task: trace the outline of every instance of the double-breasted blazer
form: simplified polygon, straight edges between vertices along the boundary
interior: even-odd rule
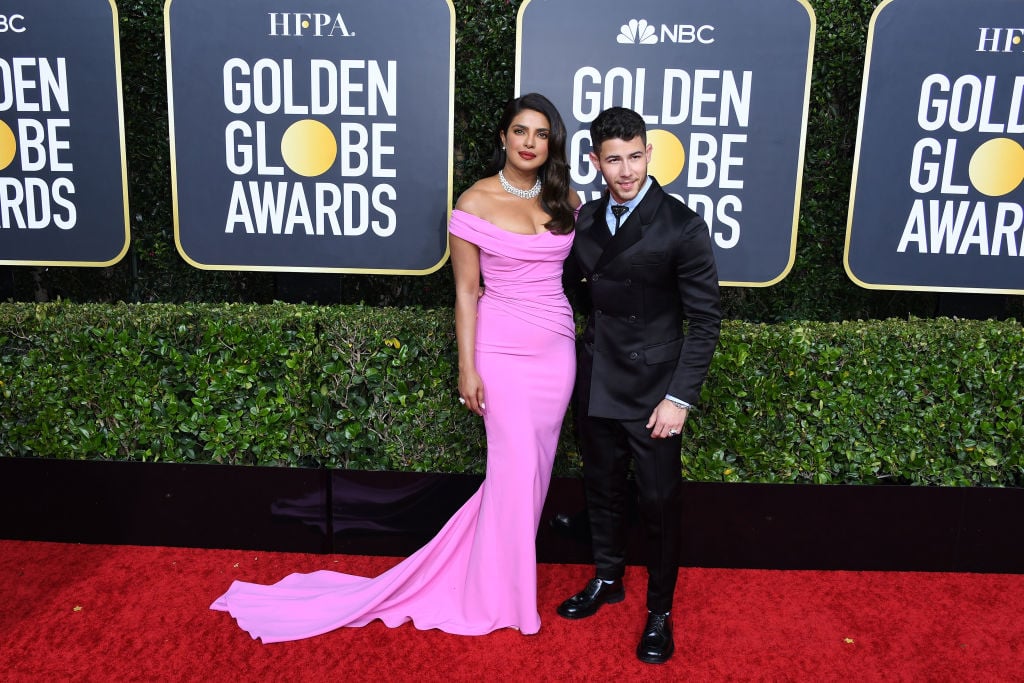
[[[655,180],[639,204],[628,214],[613,238],[605,220],[609,194],[581,206],[573,247],[565,266],[566,289],[576,302],[586,301],[587,322],[578,349],[577,397],[591,417],[645,421],[666,393],[696,405],[721,332],[718,277],[708,226],[702,218],[683,203],[667,194]]]

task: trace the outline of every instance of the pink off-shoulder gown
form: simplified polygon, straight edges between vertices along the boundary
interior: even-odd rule
[[[510,626],[528,635],[541,628],[537,609],[535,539],[565,410],[571,393],[575,372],[574,321],[561,284],[562,265],[571,247],[573,235],[511,233],[473,215],[455,209],[449,225],[450,233],[478,246],[486,291],[478,303],[475,359],[485,387],[487,451],[486,478],[478,490],[430,542],[391,569],[372,579],[324,570],[306,574],[291,574],[272,586],[236,581],[210,608],[229,612],[243,629],[266,643],[302,639],[347,626],[363,626],[378,618],[391,628],[411,620],[417,629],[437,629],[454,634],[479,635]]]

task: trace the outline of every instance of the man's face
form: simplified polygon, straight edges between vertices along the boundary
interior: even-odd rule
[[[642,138],[638,136],[630,140],[613,139],[605,140],[598,149],[590,153],[591,160],[603,175],[609,189],[611,196],[615,203],[622,204],[634,198],[644,186],[647,176],[647,167],[651,157],[652,149],[650,144],[645,145]]]

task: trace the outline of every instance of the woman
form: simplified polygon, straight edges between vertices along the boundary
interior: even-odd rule
[[[291,575],[271,587],[236,581],[210,608],[230,612],[244,630],[267,643],[311,637],[344,626],[361,626],[380,618],[389,628],[411,620],[418,629],[436,628],[453,634],[479,635],[510,626],[530,635],[541,628],[536,603],[535,539],[563,418],[571,392],[575,371],[573,318],[561,285],[562,265],[572,244],[574,213],[580,199],[570,187],[565,151],[566,129],[554,105],[540,94],[528,94],[509,102],[498,125],[498,143],[488,175],[462,194],[450,219],[451,254],[456,286],[456,332],[459,354],[459,401],[483,419],[488,438],[486,481],[430,542],[393,568],[373,579],[326,571]]]

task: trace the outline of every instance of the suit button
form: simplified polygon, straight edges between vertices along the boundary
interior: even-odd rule
[[[603,311],[601,309],[597,309],[595,312],[595,316],[598,317],[604,316],[603,315]]]
[[[626,288],[631,287],[631,279],[626,279],[624,283]]]
[[[631,352],[629,356],[630,361],[631,360],[636,360],[639,358],[639,354],[636,352]]]
[[[628,317],[628,321],[631,323],[635,323],[637,320],[637,316],[635,315],[631,315]]]
[[[600,279],[600,274],[595,274],[591,277],[591,281],[594,282],[598,282]]]

